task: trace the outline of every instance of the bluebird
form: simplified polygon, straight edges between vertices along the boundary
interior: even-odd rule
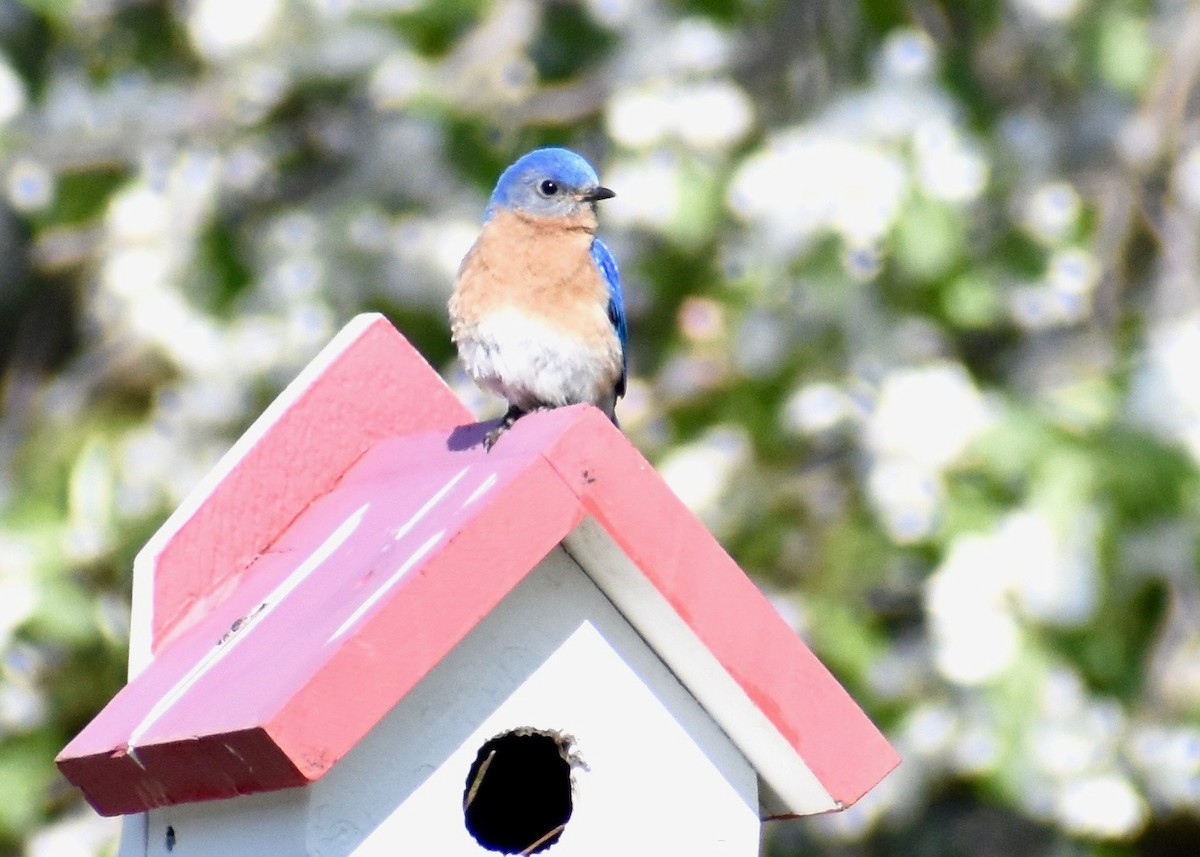
[[[562,148],[541,148],[523,155],[501,174],[487,206],[480,235],[461,264],[449,306],[452,338],[468,373],[480,387],[502,396],[509,405],[503,420],[484,439],[487,450],[521,417],[531,411],[588,402],[600,408],[616,425],[615,402],[625,394],[627,370],[627,327],[617,266],[608,248],[596,236],[595,204],[616,194],[600,184],[595,170],[582,156]]]

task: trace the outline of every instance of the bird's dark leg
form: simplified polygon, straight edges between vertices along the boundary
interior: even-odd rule
[[[483,443],[485,451],[489,451],[499,439],[501,435],[514,425],[517,420],[527,412],[514,405],[510,405],[499,425],[491,430],[485,435]]]

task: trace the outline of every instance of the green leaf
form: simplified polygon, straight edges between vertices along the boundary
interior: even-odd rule
[[[1160,52],[1154,43],[1147,20],[1143,17],[1126,10],[1116,10],[1108,13],[1101,18],[1097,36],[1096,55],[1096,65],[1098,73],[1113,88],[1131,95],[1139,94],[1151,79],[1159,62]]]
[[[929,283],[945,275],[962,257],[965,247],[961,216],[946,205],[915,195],[904,210],[896,226],[894,238],[894,252],[898,267],[905,276],[918,283]]]
[[[0,744],[0,795],[5,796],[0,802],[0,836],[19,837],[38,824],[47,802],[47,789],[56,775],[52,760],[57,750],[54,736],[44,731],[24,736],[8,738]]]
[[[957,327],[970,330],[991,327],[1004,319],[1004,306],[996,285],[982,274],[973,271],[952,279],[942,291],[942,310],[949,321]]]

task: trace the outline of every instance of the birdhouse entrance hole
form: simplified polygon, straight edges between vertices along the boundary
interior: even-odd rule
[[[463,804],[466,828],[479,844],[490,851],[506,854],[530,855],[540,853],[557,843],[572,813],[572,766],[580,763],[572,752],[573,738],[560,732],[523,727],[494,736],[483,744],[469,770],[464,791]]]

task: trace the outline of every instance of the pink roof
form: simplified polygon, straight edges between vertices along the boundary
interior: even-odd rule
[[[57,765],[102,814],[132,813],[157,806],[281,789],[316,780],[344,755],[556,546],[562,542],[737,743],[779,799],[778,811],[801,813],[853,803],[899,762],[893,749],[782,618],[621,433],[590,405],[525,417],[489,454],[478,443],[486,426],[463,425],[465,413],[432,369],[378,316],[358,318],[268,414],[218,468],[224,478],[206,486],[151,544],[154,658],[60,754]],[[813,779],[829,807],[788,786],[800,773]]]

